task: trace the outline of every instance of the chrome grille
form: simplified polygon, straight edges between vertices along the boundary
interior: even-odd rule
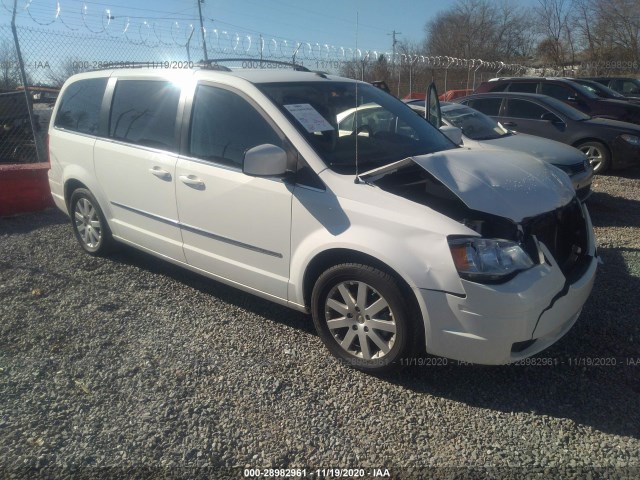
[[[574,175],[580,173],[585,172],[587,168],[586,162],[582,161],[582,162],[569,165],[559,165],[555,164],[553,165],[562,170],[569,175]]]

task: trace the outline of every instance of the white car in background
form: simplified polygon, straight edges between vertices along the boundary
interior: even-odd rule
[[[539,159],[552,164],[569,175],[579,198],[584,201],[591,195],[591,186],[594,174],[593,169],[584,153],[573,147],[563,143],[541,137],[510,131],[494,120],[481,112],[465,105],[448,102],[441,102],[442,122],[445,126],[442,130],[457,143],[456,133],[446,127],[457,127],[462,133],[459,144],[472,149],[502,149],[527,153]],[[407,103],[411,109],[423,116],[425,111],[424,101],[411,101]]]

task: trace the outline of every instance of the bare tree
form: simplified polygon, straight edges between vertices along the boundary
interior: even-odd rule
[[[61,87],[67,79],[73,75],[87,70],[82,67],[82,62],[77,62],[70,58],[68,58],[55,70],[51,70],[48,75],[48,79],[53,84],[51,85],[57,87]]]
[[[13,43],[7,40],[3,40],[0,44],[0,89],[5,90],[14,90],[20,83],[20,75],[16,51]]]
[[[583,67],[588,74],[614,73],[618,75],[625,73],[637,73],[637,66],[640,61],[640,3],[636,0],[572,0],[571,5],[572,15],[569,32],[573,34],[573,39],[577,49],[581,50],[580,55],[584,61]]]
[[[636,0],[593,0],[595,9],[599,16],[597,33],[602,38],[601,45],[609,50],[610,60],[640,62],[640,3]]]
[[[425,50],[432,55],[451,56],[459,58],[476,58],[490,61],[499,60],[503,61],[526,57],[531,53],[532,27],[527,10],[513,1],[505,0],[494,2],[487,0],[459,0],[454,6],[438,15],[425,25]]]
[[[572,7],[574,13],[572,19],[572,28],[576,33],[575,38],[582,43],[585,59],[593,61],[597,60],[597,40],[593,27],[592,20],[594,17],[593,0],[573,0]]]
[[[536,28],[542,39],[538,47],[538,56],[546,63],[550,63],[555,67],[564,69],[567,63],[575,63],[575,50],[570,32],[571,14],[571,0],[538,0],[538,5],[534,7]]]

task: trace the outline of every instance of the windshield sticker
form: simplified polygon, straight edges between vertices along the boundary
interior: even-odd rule
[[[283,105],[300,123],[309,133],[335,130],[334,127],[315,109],[309,104],[294,104],[290,105]]]

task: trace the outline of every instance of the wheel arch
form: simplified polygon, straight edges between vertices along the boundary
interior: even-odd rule
[[[318,253],[308,264],[303,275],[303,298],[305,307],[311,308],[311,296],[315,283],[322,273],[333,266],[346,263],[359,263],[376,268],[392,276],[397,283],[411,308],[412,314],[420,314],[420,308],[413,289],[402,275],[382,261],[366,253],[346,248],[332,248]]]
[[[90,191],[90,190],[84,183],[79,180],[74,178],[69,178],[71,179],[66,180],[64,184],[64,197],[68,212],[70,209],[70,202],[73,192],[79,188],[84,188]]]
[[[594,137],[585,137],[573,142],[573,143],[570,145],[576,148],[581,144],[588,142],[596,142],[601,144],[604,145],[608,152],[611,158],[611,147],[607,144],[609,143],[600,138]]]

